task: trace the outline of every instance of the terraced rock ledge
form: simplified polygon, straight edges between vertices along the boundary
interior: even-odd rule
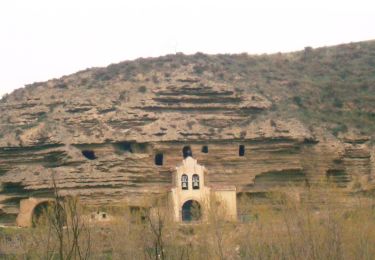
[[[19,212],[20,202],[29,198],[44,199],[52,196],[52,173],[63,195],[79,195],[85,203],[95,206],[117,203],[136,205],[144,195],[166,193],[170,188],[175,167],[181,162],[183,146],[190,146],[194,157],[209,170],[207,183],[214,185],[235,185],[239,194],[261,194],[293,184],[302,186],[325,182],[333,183],[348,193],[375,194],[375,160],[374,134],[375,126],[375,41],[315,49],[307,48],[302,52],[268,55],[187,55],[179,54],[147,59],[140,59],[111,65],[106,68],[94,68],[45,82],[31,84],[3,98],[0,103],[0,223],[13,223]]]

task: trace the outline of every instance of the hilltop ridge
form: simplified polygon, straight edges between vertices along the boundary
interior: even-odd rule
[[[116,132],[127,119],[130,124],[128,128],[155,123],[159,117],[154,114],[167,114],[178,119],[181,112],[188,114],[185,124],[201,125],[208,120],[195,117],[199,111],[219,113],[222,118],[217,126],[223,129],[241,125],[252,116],[252,121],[259,119],[298,119],[308,127],[322,126],[335,135],[351,132],[374,136],[375,124],[375,41],[368,41],[314,49],[308,47],[302,51],[284,54],[262,55],[207,55],[200,53],[193,55],[176,54],[157,58],[141,59],[113,64],[105,68],[92,68],[45,82],[31,84],[4,97],[0,103],[1,115],[1,146],[31,145],[35,143],[89,143],[102,142],[106,139],[116,139]],[[160,126],[167,127],[164,122],[159,122]],[[215,129],[215,122],[211,127]]]

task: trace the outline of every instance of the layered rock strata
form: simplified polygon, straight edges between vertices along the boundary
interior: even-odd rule
[[[216,63],[203,62],[199,53],[196,63],[186,62],[187,56],[168,56],[163,58],[112,65],[105,69],[92,69],[42,83],[37,83],[16,91],[0,101],[0,180],[1,184],[0,203],[2,222],[12,222],[19,211],[20,201],[31,197],[44,199],[52,196],[52,175],[62,195],[79,195],[82,200],[91,205],[105,205],[119,203],[137,204],[145,195],[166,193],[171,187],[172,175],[182,158],[183,146],[190,146],[196,159],[208,169],[207,183],[215,184],[235,185],[239,193],[262,194],[277,188],[287,188],[291,185],[304,186],[328,181],[335,184],[349,193],[358,191],[371,194],[374,189],[375,167],[375,152],[371,136],[360,134],[357,128],[335,136],[328,130],[329,124],[308,123],[295,113],[302,108],[290,103],[295,91],[290,83],[278,79],[269,85],[255,76],[251,81],[245,72],[220,71]],[[211,65],[210,69],[202,72],[198,69]],[[263,72],[265,78],[269,77],[269,72]]]

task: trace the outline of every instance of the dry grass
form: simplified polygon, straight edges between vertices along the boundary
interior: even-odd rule
[[[112,222],[101,225],[87,225],[77,237],[81,247],[90,244],[89,259],[375,259],[375,200],[351,197],[351,203],[344,203],[348,199],[336,189],[320,188],[304,190],[302,198],[289,195],[294,193],[275,192],[270,198],[270,204],[257,205],[250,200],[243,199],[239,206],[251,216],[249,221],[233,223],[224,220],[223,215],[225,210],[217,203],[210,203],[210,209],[206,215],[207,221],[193,224],[177,224],[172,219],[167,201],[163,199],[155,201],[153,210],[141,210],[135,214],[125,207],[117,212],[117,216]],[[32,229],[10,230],[1,230],[1,239],[0,250],[2,259],[60,259],[57,236],[52,225],[47,223]],[[63,259],[83,259],[77,253],[69,258],[65,255]],[[64,248],[70,248],[72,244],[66,243]],[[80,210],[73,214],[73,216],[81,215]]]

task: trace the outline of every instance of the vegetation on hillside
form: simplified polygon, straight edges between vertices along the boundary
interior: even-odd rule
[[[193,55],[186,55],[180,54],[151,59],[143,59],[115,64],[97,71],[94,75],[94,81],[91,86],[107,80],[112,80],[121,77],[131,81],[136,81],[136,75],[154,73],[150,79],[153,83],[162,84],[173,75],[173,71],[179,68],[190,65],[192,66],[192,76],[218,81],[234,86],[239,93],[256,91],[264,95],[274,102],[274,113],[286,117],[297,117],[309,125],[316,125],[325,124],[335,135],[339,132],[345,132],[350,128],[355,128],[368,135],[373,135],[375,127],[375,41],[345,44],[331,47],[325,47],[314,49],[308,46],[302,51],[284,54],[280,53],[269,55],[250,55],[246,54],[232,55],[207,55],[200,53]]]
[[[239,94],[249,92],[262,94],[274,103],[273,110],[263,116],[290,117],[297,117],[308,125],[312,126],[316,125],[325,126],[335,134],[354,128],[367,135],[374,135],[375,127],[375,41],[368,41],[314,49],[308,46],[302,51],[284,54],[280,53],[269,55],[250,55],[246,54],[230,55],[226,54],[214,55],[207,55],[200,53],[193,55],[185,55],[181,53],[155,58],[140,59],[113,64],[105,68],[94,68],[83,71],[51,81],[59,94],[74,88],[79,88],[84,96],[85,89],[104,91],[110,91],[111,86],[120,82],[127,82],[134,85],[137,95],[142,95],[151,91],[154,87],[169,83],[178,73],[184,72],[189,77],[198,77],[203,80],[208,80],[226,84]],[[16,90],[10,95],[5,96],[1,102],[26,100],[27,95],[37,95],[47,83],[34,83],[23,89]],[[129,93],[119,93],[120,97]]]

